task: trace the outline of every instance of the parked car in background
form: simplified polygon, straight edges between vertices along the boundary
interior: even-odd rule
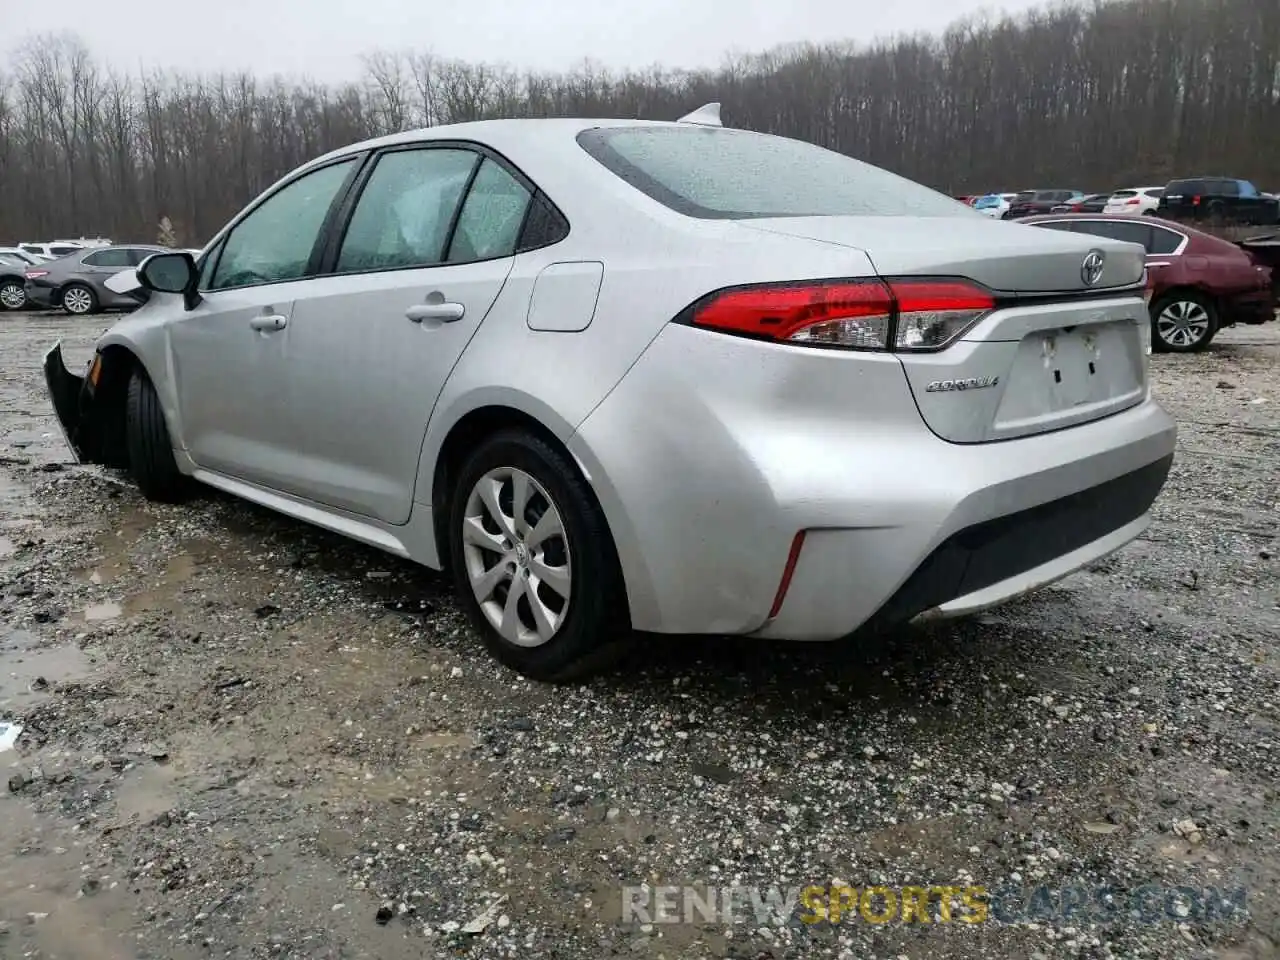
[[[1238,323],[1260,324],[1274,319],[1275,302],[1272,291],[1272,270],[1239,246],[1182,224],[1149,216],[1103,215],[1038,216],[1022,221],[1036,226],[1140,244],[1147,251],[1146,262],[1151,290],[1152,349],[1173,352],[1193,352],[1205,349],[1221,327]]]
[[[1179,220],[1268,225],[1280,224],[1280,200],[1262,194],[1250,181],[1232,178],[1212,177],[1197,177],[1170,181],[1165,187],[1157,208],[1157,215],[1169,219]]]
[[[1111,194],[1105,193],[1091,194],[1070,202],[1053,206],[1050,212],[1058,213],[1065,212],[1077,212],[1094,213],[1101,212]]]
[[[1109,197],[1101,212],[1109,214],[1146,215],[1155,213],[1163,192],[1164,187],[1135,187],[1114,191]]]
[[[56,259],[76,252],[85,249],[85,245],[75,241],[62,241],[40,242],[24,241],[19,244],[20,249],[27,253],[52,259]]]
[[[151,294],[148,303],[99,338],[88,376],[70,373],[55,346],[44,362],[53,407],[78,458],[127,467],[147,497],[174,500],[194,480],[450,572],[479,636],[498,659],[531,677],[568,680],[596,668],[634,630],[819,640],[840,638],[861,627],[978,611],[1045,584],[1114,551],[1144,531],[1173,459],[1176,427],[1149,392],[1142,252],[1131,245],[987,221],[944,195],[852,158],[802,141],[721,127],[711,106],[682,121],[494,120],[411,131],[333,151],[285,177],[216,234],[197,264],[181,251],[149,258],[135,273]]]
[[[1082,191],[1062,189],[1046,189],[1019,192],[1011,202],[1009,208],[1003,215],[1002,219],[1014,219],[1037,214],[1049,213],[1056,206],[1083,199],[1085,195]]]
[[[33,265],[13,253],[0,252],[0,309],[7,311],[23,310],[27,304],[25,289],[25,271]]]
[[[0,247],[0,254],[16,257],[31,265],[47,262],[55,258],[44,255],[31,253],[18,247]]]
[[[70,314],[83,315],[109,308],[134,308],[139,305],[137,299],[105,287],[105,281],[115,274],[138,265],[153,253],[171,252],[168,248],[148,245],[123,245],[85,248],[51,262],[27,269],[25,273],[25,295],[32,305],[43,307],[61,307]]]
[[[979,212],[987,216],[998,219],[1009,209],[1010,203],[1016,194],[993,194],[983,195],[975,201],[974,208]]]

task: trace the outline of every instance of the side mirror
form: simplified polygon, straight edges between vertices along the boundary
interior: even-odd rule
[[[200,300],[196,289],[199,277],[192,256],[186,252],[154,254],[144,259],[137,269],[137,275],[140,283],[146,290],[164,293],[183,294],[186,309],[191,310]]]

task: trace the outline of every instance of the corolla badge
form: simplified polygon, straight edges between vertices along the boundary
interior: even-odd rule
[[[996,386],[999,382],[999,376],[984,376],[967,378],[930,381],[926,386],[926,392],[948,392],[987,388]]]
[[[1104,268],[1105,256],[1103,252],[1098,250],[1088,252],[1081,265],[1081,278],[1086,286],[1092,286],[1098,283],[1102,276]]]

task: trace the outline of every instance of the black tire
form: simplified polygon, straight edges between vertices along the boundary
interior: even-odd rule
[[[448,547],[456,585],[467,612],[489,651],[500,662],[530,679],[560,683],[580,680],[603,669],[622,652],[631,633],[624,582],[613,541],[595,496],[570,459],[537,435],[514,428],[497,433],[480,443],[459,470],[449,506]],[[468,501],[479,480],[491,471],[509,468],[525,472],[542,487],[561,517],[571,574],[565,618],[551,638],[537,646],[522,646],[505,639],[488,620],[472,587],[463,548],[463,533]]]
[[[100,310],[100,305],[95,291],[89,286],[79,283],[72,283],[63,288],[60,295],[60,302],[67,313],[76,316],[85,316],[96,313]],[[83,302],[88,305],[84,308],[73,309],[67,305],[68,295],[74,292],[75,296],[73,302]]]
[[[149,500],[167,503],[175,503],[185,499],[190,489],[190,481],[178,471],[162,408],[154,386],[143,370],[135,369],[131,375],[126,396],[125,436],[129,458],[129,472],[142,493]]]
[[[1176,291],[1160,298],[1152,303],[1150,310],[1152,329],[1152,352],[1190,353],[1199,352],[1207,348],[1214,338],[1219,328],[1219,318],[1217,308],[1212,301],[1197,293],[1188,291]],[[1202,310],[1209,321],[1201,337],[1188,343],[1170,339],[1160,331],[1160,319],[1165,311],[1177,304],[1182,304]]]
[[[17,311],[25,309],[28,305],[25,289],[24,281],[18,278],[6,277],[0,281],[0,310],[11,311]]]

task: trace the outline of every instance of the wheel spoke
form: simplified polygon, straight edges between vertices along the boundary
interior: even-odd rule
[[[521,643],[520,631],[522,626],[519,618],[518,605],[520,598],[526,595],[527,589],[526,582],[523,577],[517,575],[512,578],[503,610],[499,631],[504,638],[513,643],[517,644]]]
[[[536,583],[531,582],[526,594],[534,618],[536,631],[540,639],[545,642],[551,638],[559,627],[559,615],[548,609],[537,593]]]
[[[500,505],[499,498],[501,487],[501,480],[486,478],[479,483],[478,492],[493,521],[498,525],[504,536],[514,539],[515,533],[513,519],[505,515]]]
[[[492,597],[493,593],[497,586],[511,577],[511,571],[505,561],[501,561],[479,574],[472,575],[471,580],[474,593],[479,602],[483,603]]]
[[[549,538],[564,534],[563,526],[558,512],[552,504],[547,509],[539,519],[537,523],[528,533],[525,538],[526,545],[531,549],[535,548]]]
[[[529,566],[530,572],[540,583],[544,584],[560,596],[568,600],[570,595],[571,576],[568,566],[549,566],[542,557],[535,557],[530,559]]]
[[[512,510],[513,528],[517,535],[523,535],[529,527],[525,517],[525,513],[528,503],[530,491],[529,476],[521,471],[517,470],[512,473]]]
[[[506,555],[506,550],[501,535],[491,533],[485,529],[479,517],[468,517],[464,520],[463,531],[464,541],[487,551]]]

